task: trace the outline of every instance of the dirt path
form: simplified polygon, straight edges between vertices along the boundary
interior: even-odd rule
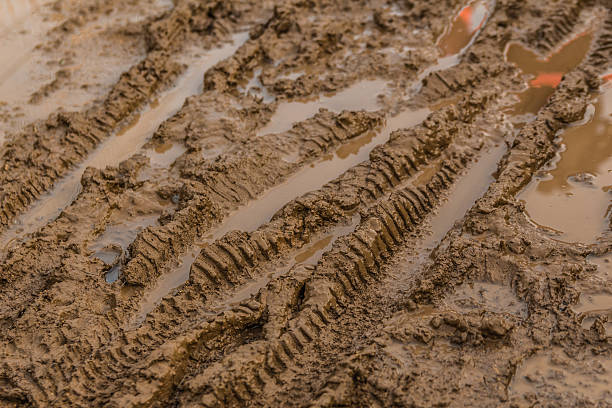
[[[12,55],[0,75],[0,406],[153,406],[529,406],[612,407],[611,131],[612,59],[612,3],[606,0],[551,2],[507,0],[382,1],[96,1],[4,1],[0,55]]]

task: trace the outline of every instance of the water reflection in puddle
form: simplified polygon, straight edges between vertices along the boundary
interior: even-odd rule
[[[395,130],[403,128],[409,128],[422,122],[430,113],[430,109],[424,108],[414,111],[405,111],[394,117],[388,119],[387,123],[383,129],[377,133],[365,134],[339,148],[331,158],[325,158],[320,162],[304,168],[283,183],[269,190],[261,197],[230,215],[224,223],[212,233],[209,242],[218,239],[231,230],[253,231],[266,222],[286,203],[306,193],[320,188],[328,182],[338,177],[352,167],[367,160],[371,151],[377,146],[388,141],[391,133]]]
[[[568,394],[586,398],[591,401],[602,401],[612,402],[612,359],[603,355],[584,359],[577,362],[567,357],[561,350],[554,349],[550,351],[543,351],[529,358],[520,365],[510,385],[509,394],[515,398],[522,398],[532,393],[546,395],[556,395],[560,397]]]
[[[114,282],[118,279],[121,265],[129,245],[133,242],[139,232],[148,227],[156,224],[160,214],[158,214],[139,217],[134,217],[108,226],[103,234],[99,237],[89,246],[89,250],[94,252],[93,256],[100,259],[106,264],[111,266],[110,270],[106,273],[106,280],[110,283]]]
[[[522,123],[532,120],[560,82],[563,75],[575,68],[587,55],[593,36],[591,32],[587,31],[576,36],[562,45],[559,49],[547,56],[541,56],[519,43],[512,43],[507,46],[505,55],[508,62],[515,64],[528,79],[528,88],[523,92],[518,94],[519,102],[507,111],[513,121],[517,123]]]
[[[202,91],[203,76],[206,71],[220,61],[232,55],[248,38],[248,33],[240,33],[233,36],[233,42],[216,49],[210,50],[190,61],[187,71],[178,79],[175,86],[161,95],[156,101],[152,103],[131,123],[116,135],[111,136],[105,141],[93,152],[87,158],[80,166],[66,177],[56,183],[53,190],[43,196],[23,215],[19,217],[13,227],[3,235],[0,241],[0,248],[19,235],[29,234],[37,230],[58,216],[62,210],[74,200],[80,192],[82,176],[87,167],[103,168],[116,165],[130,157],[142,147],[161,123],[176,113],[182,106],[186,98]]]
[[[543,225],[556,231],[560,239],[572,242],[594,243],[610,228],[609,224],[612,178],[612,83],[604,85],[602,93],[588,111],[586,120],[565,130],[561,135],[563,144],[557,156],[548,166],[544,175],[536,176],[518,197],[524,201],[526,210],[532,220],[539,225]]]
[[[388,91],[387,86],[388,82],[381,80],[366,80],[357,83],[342,91],[329,95],[324,96],[312,101],[304,102],[286,102],[279,105],[268,124],[258,131],[258,135],[283,132],[291,129],[293,125],[315,115],[322,108],[338,113],[344,110],[355,111],[363,110],[368,111],[375,111],[379,109],[378,96]]]
[[[472,2],[460,10],[457,16],[453,18],[450,24],[438,39],[437,44],[440,54],[440,56],[435,64],[425,69],[419,74],[418,79],[413,88],[413,92],[417,92],[421,89],[424,79],[432,73],[451,68],[459,63],[462,56],[475,40],[486,23],[488,18],[493,10],[495,5],[494,1],[477,0]]]

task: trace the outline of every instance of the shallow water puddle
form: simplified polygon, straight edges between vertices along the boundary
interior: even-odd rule
[[[507,46],[505,54],[507,61],[516,65],[529,80],[527,89],[517,95],[520,101],[508,110],[514,121],[520,123],[530,121],[545,103],[554,90],[559,84],[563,75],[575,68],[586,56],[593,38],[592,32],[588,31],[578,35],[561,45],[559,49],[547,56],[541,56],[519,43],[512,43]]]
[[[15,71],[32,50],[42,36],[55,22],[44,21],[38,12],[42,7],[52,2],[52,0],[0,0],[0,60],[4,62],[0,66],[0,85]]]
[[[424,79],[432,73],[451,68],[459,63],[462,56],[473,43],[482,29],[485,25],[495,6],[495,1],[491,0],[476,0],[470,2],[467,6],[463,7],[455,17],[454,16],[449,25],[437,40],[436,44],[440,52],[440,56],[435,64],[422,71],[418,76],[418,80],[412,90],[418,92],[422,86]]]
[[[187,151],[187,148],[183,145],[179,143],[172,143],[168,142],[158,146],[152,149],[148,149],[146,153],[150,160],[150,166],[156,168],[167,168],[171,166],[176,160],[180,156]]]
[[[387,87],[388,83],[382,80],[366,80],[357,83],[341,91],[318,98],[312,101],[304,102],[286,102],[279,105],[274,114],[266,126],[260,129],[256,134],[260,135],[283,132],[291,129],[294,124],[300,122],[313,116],[322,108],[338,113],[344,110],[355,110],[375,111],[379,109],[378,96],[388,91]]]
[[[261,69],[254,70],[253,76],[249,82],[247,83],[245,87],[238,87],[239,91],[247,94],[251,94],[257,97],[260,97],[264,103],[269,103],[274,102],[276,98],[273,94],[270,94],[266,87],[262,84],[261,79]]]
[[[493,4],[489,1],[477,0],[471,2],[460,10],[458,14],[454,17],[451,23],[437,41],[437,45],[440,50],[442,58],[456,55],[467,49],[475,39],[477,34],[485,24],[487,19],[493,8]]]
[[[161,94],[157,101],[149,105],[138,117],[137,121],[117,134],[110,137],[99,146],[78,168],[56,184],[52,191],[46,194],[28,211],[17,219],[16,224],[0,239],[0,247],[19,235],[32,233],[58,216],[62,210],[76,198],[81,188],[80,180],[87,167],[104,168],[108,166],[114,166],[129,158],[143,146],[160,124],[176,113],[182,106],[187,97],[201,93],[204,73],[218,62],[232,55],[248,38],[248,33],[240,33],[233,36],[233,42],[216,49],[211,50],[191,61],[187,61],[188,65],[187,71],[179,78],[173,88]]]
[[[339,148],[330,159],[325,159],[302,169],[292,176],[285,182],[269,190],[261,197],[235,212],[218,228],[214,230],[208,240],[210,242],[220,238],[228,232],[234,230],[253,231],[263,224],[269,221],[274,214],[288,202],[306,193],[320,188],[326,183],[335,179],[352,167],[367,160],[371,151],[377,146],[383,144],[388,141],[391,133],[397,129],[408,128],[416,125],[423,121],[430,113],[428,107],[414,111],[406,111],[394,117],[388,119],[386,124],[382,130],[375,134],[365,134]]]
[[[89,250],[94,252],[94,257],[98,258],[108,265],[112,265],[112,267],[106,274],[106,278],[107,282],[112,283],[118,279],[122,260],[129,246],[135,239],[139,232],[148,227],[156,224],[160,214],[155,214],[141,217],[136,217],[114,224],[107,226],[105,232],[99,237],[89,246]]]
[[[563,145],[556,157],[547,167],[544,175],[536,176],[518,197],[525,202],[526,212],[535,223],[555,231],[561,240],[572,242],[595,243],[603,233],[609,230],[612,180],[612,82],[604,86],[601,94],[587,112],[586,118],[580,123],[568,128],[561,134]]]
[[[588,398],[592,401],[605,401],[612,402],[612,359],[602,356],[581,360],[580,365],[566,357],[562,351],[555,349],[554,350],[541,352],[529,358],[518,368],[509,388],[509,395],[517,397],[524,396],[529,393],[541,392],[546,393],[554,393],[560,395],[568,393]]]
[[[263,196],[233,213],[217,228],[212,231],[200,245],[206,245],[219,239],[232,230],[238,230],[252,232],[270,220],[274,214],[290,201],[310,191],[318,189],[328,182],[336,178],[352,167],[367,160],[371,151],[375,147],[388,141],[391,133],[395,130],[415,126],[424,120],[430,113],[428,107],[414,111],[406,111],[388,119],[384,128],[375,135],[365,135],[358,137],[359,141],[353,141],[354,145],[348,149],[341,147],[336,151],[331,159],[325,159],[302,169],[292,176],[285,182],[267,191]],[[187,281],[192,264],[199,252],[197,244],[183,256],[179,260],[177,267],[161,277],[158,282],[143,302],[143,311],[138,315],[141,322],[158,302],[172,290]],[[295,262],[302,263],[321,255],[328,245],[324,245],[323,249],[309,248],[312,253],[299,255],[304,261]],[[333,238],[328,244],[333,244]],[[289,269],[285,267],[284,272]]]
[[[499,140],[498,144],[483,152],[475,163],[467,169],[467,170],[450,189],[448,197],[453,197],[440,205],[436,213],[431,220],[431,228],[432,232],[424,241],[422,253],[428,256],[431,252],[440,242],[457,221],[460,221],[477,200],[484,195],[488,188],[495,180],[494,175],[497,169],[498,163],[507,150],[506,144]]]

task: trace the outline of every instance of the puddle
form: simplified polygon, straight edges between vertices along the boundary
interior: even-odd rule
[[[418,80],[413,88],[413,92],[418,92],[422,86],[424,79],[432,73],[451,68],[459,63],[462,56],[469,47],[471,46],[486,23],[495,6],[495,1],[477,0],[471,2],[459,11],[439,38],[436,44],[440,52],[440,56],[435,64],[422,71],[418,76]]]
[[[506,151],[506,146],[504,142],[500,141],[497,145],[482,153],[478,160],[459,178],[451,188],[448,195],[453,198],[441,204],[431,221],[431,226],[432,234],[425,239],[421,253],[430,254],[432,250],[436,247],[456,222],[462,220],[464,216],[477,200],[484,195],[490,185],[495,181],[494,174],[496,172],[498,163]]]
[[[505,54],[507,61],[516,65],[528,79],[528,88],[517,95],[519,102],[507,111],[513,121],[520,123],[528,122],[534,119],[535,115],[546,102],[548,98],[559,84],[563,75],[576,67],[586,57],[594,35],[588,31],[580,34],[564,44],[550,55],[546,56],[541,56],[519,43],[512,43],[507,46]]]
[[[214,309],[210,310],[209,314],[214,315],[224,311],[250,297],[255,294],[272,280],[287,273],[294,265],[315,265],[321,259],[322,255],[330,249],[337,238],[352,233],[360,221],[360,217],[357,213],[352,219],[350,223],[345,225],[339,225],[330,232],[307,246],[281,267],[246,284],[241,286],[237,292],[233,293],[231,297],[222,302]],[[194,248],[181,258],[179,266],[160,278],[157,284],[144,298],[140,310],[135,319],[135,324],[140,325],[159,302],[176,288],[188,281],[191,266],[200,252],[198,248]]]
[[[510,385],[509,394],[515,397],[523,397],[527,394],[533,393],[543,395],[541,396],[555,394],[560,397],[565,394],[569,394],[596,401],[612,403],[612,359],[603,356],[583,360],[577,362],[566,357],[562,351],[555,350],[537,354],[527,359],[518,369]]]
[[[510,287],[486,282],[475,282],[458,286],[452,294],[444,300],[454,308],[462,312],[478,311],[482,309],[498,313],[510,313],[520,317],[527,317],[527,307],[524,302],[521,302]]]
[[[437,45],[443,58],[456,55],[465,51],[474,41],[478,33],[485,24],[490,13],[493,8],[493,4],[488,1],[477,0],[471,2],[460,10],[457,16],[454,17],[451,23],[437,41]]]
[[[591,256],[587,257],[588,261],[596,265],[597,269],[596,276],[601,280],[605,282],[608,281],[612,281],[612,254],[607,254],[609,255],[599,257]]]
[[[251,94],[257,97],[261,98],[264,103],[270,103],[274,102],[276,98],[273,94],[270,94],[266,87],[262,84],[261,79],[261,69],[254,70],[253,76],[250,80],[245,87],[238,87],[239,91],[246,94]]]
[[[132,125],[107,139],[75,170],[58,182],[51,192],[46,194],[29,210],[17,219],[16,223],[4,235],[0,241],[0,248],[4,247],[6,243],[14,239],[19,235],[32,233],[57,217],[63,209],[71,203],[79,194],[81,187],[80,181],[83,173],[87,167],[105,168],[107,166],[114,166],[129,158],[143,146],[160,124],[173,115],[181,108],[186,98],[202,91],[203,76],[208,69],[220,61],[232,55],[248,38],[248,33],[238,33],[233,38],[233,43],[208,51],[198,59],[190,61],[188,69],[177,81],[175,86],[171,89],[162,93],[156,102],[152,103],[138,116],[138,120]]]
[[[118,279],[121,266],[122,257],[126,252],[129,246],[135,239],[138,233],[148,227],[156,224],[160,214],[157,214],[139,217],[135,217],[115,224],[108,225],[104,233],[99,237],[89,246],[89,250],[94,252],[93,256],[100,259],[108,265],[112,265],[112,268],[107,272],[106,277],[107,282],[112,283]]]
[[[194,247],[185,255],[180,260],[178,266],[171,270],[173,272],[161,276],[156,285],[143,297],[140,309],[134,319],[133,325],[138,326],[143,323],[146,317],[162,299],[165,296],[169,294],[176,288],[184,284],[187,280],[189,276],[191,266],[199,254],[199,247]]]
[[[357,83],[340,92],[324,96],[312,101],[304,102],[289,102],[281,103],[276,110],[269,123],[257,132],[258,135],[274,133],[280,133],[291,129],[294,124],[300,122],[313,116],[322,108],[338,113],[344,110],[355,111],[363,110],[368,111],[375,111],[381,108],[378,103],[378,95],[383,94],[389,90],[387,87],[388,82],[381,80],[366,80]]]
[[[292,176],[285,182],[267,191],[264,195],[230,215],[222,225],[213,231],[209,241],[215,241],[231,230],[253,231],[263,224],[269,221],[274,214],[288,202],[308,192],[319,189],[328,182],[335,179],[352,167],[369,159],[369,154],[375,147],[388,141],[391,133],[395,130],[414,126],[422,122],[430,113],[430,109],[424,108],[413,111],[406,111],[388,119],[385,127],[379,132],[375,134],[366,134],[339,148],[330,159],[325,159],[302,169]]]
[[[152,149],[147,150],[146,154],[150,159],[150,163],[151,167],[158,168],[169,168],[175,161],[179,157],[187,150],[185,146],[181,144],[168,142]]]
[[[598,311],[605,311],[612,310],[612,294],[600,293],[602,294],[586,294],[582,293],[580,297],[579,302],[573,308],[574,312],[578,313],[582,313]]]
[[[14,73],[29,55],[48,29],[58,22],[45,21],[38,11],[43,7],[52,2],[52,0],[2,0],[0,3],[0,40],[0,60],[5,61],[0,66],[0,86],[9,77]]]
[[[609,229],[612,194],[610,190],[612,183],[612,84],[608,83],[603,88],[603,92],[589,109],[584,121],[566,129],[561,135],[563,144],[556,157],[547,166],[543,175],[537,175],[518,197],[525,202],[526,211],[535,224],[544,226],[555,231],[559,239],[570,242],[594,243]]]

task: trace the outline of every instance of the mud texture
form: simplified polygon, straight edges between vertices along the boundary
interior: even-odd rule
[[[1,39],[22,49],[0,46],[0,55],[18,55],[0,76],[0,407],[152,407],[393,406],[612,407],[612,221],[610,212],[612,53],[612,3],[606,0],[540,1],[294,0],[32,1],[18,7],[8,0]]]

